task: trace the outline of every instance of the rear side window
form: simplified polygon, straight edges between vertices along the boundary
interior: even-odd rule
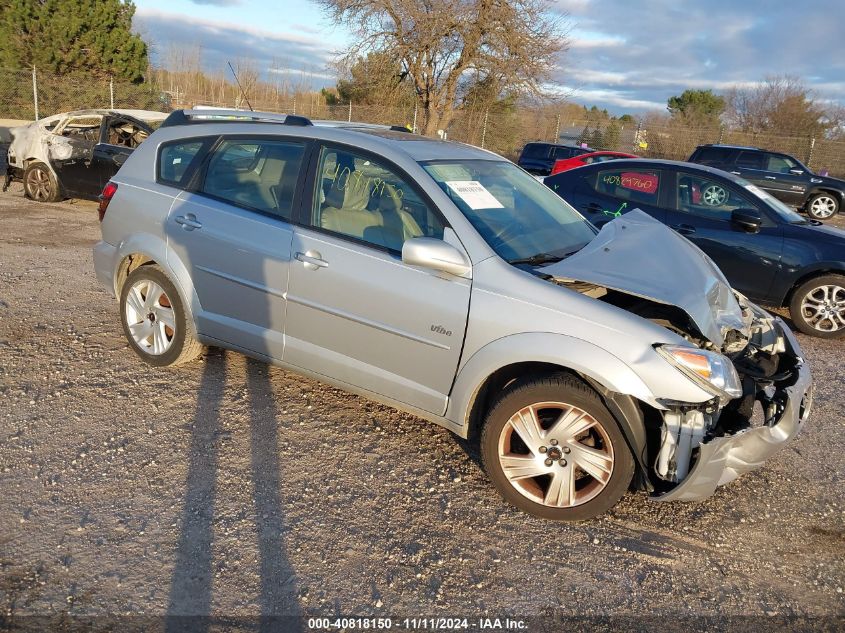
[[[200,162],[205,146],[211,142],[207,139],[194,139],[187,141],[182,141],[163,145],[160,151],[158,163],[158,182],[178,187],[183,187],[191,171]]]
[[[710,147],[703,148],[699,148],[694,154],[692,162],[709,165],[710,164],[723,164],[729,162],[730,155],[732,150],[726,148]]]
[[[617,199],[653,205],[657,205],[659,192],[660,172],[648,170],[636,170],[629,167],[624,169],[605,170],[598,172],[593,188],[599,193],[613,197]]]
[[[578,150],[578,149],[567,147],[555,147],[554,152],[554,159],[566,159],[571,158],[584,152]]]
[[[764,158],[762,153],[753,151],[742,151],[737,158],[736,165],[741,168],[748,169],[755,169],[757,170],[764,169]]]
[[[525,146],[522,155],[523,158],[538,159],[544,159],[549,157],[550,147],[548,144],[532,143]]]
[[[300,172],[305,148],[304,143],[267,139],[227,139],[220,144],[209,160],[201,192],[217,199],[290,221],[292,215],[294,195]]]

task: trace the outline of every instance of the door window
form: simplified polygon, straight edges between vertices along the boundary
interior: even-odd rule
[[[313,226],[356,239],[378,247],[400,252],[405,240],[421,236],[442,238],[444,224],[422,199],[408,181],[390,169],[368,158],[344,150],[325,148],[321,152],[312,218]]]
[[[292,214],[294,195],[301,167],[305,147],[303,143],[266,139],[226,139],[216,149],[209,161],[201,192],[218,199],[249,209],[290,220]]]
[[[198,162],[197,158],[201,155],[201,151],[205,145],[210,144],[208,139],[194,139],[186,141],[164,144],[160,151],[158,165],[158,181],[162,183],[177,186],[184,186],[191,167]]]
[[[738,190],[720,181],[689,173],[677,173],[676,203],[676,210],[705,218],[723,220],[730,220],[733,210],[741,208],[758,208],[749,199],[740,194]]]
[[[124,119],[111,119],[107,125],[105,144],[125,147],[133,149],[142,143],[149,135],[149,131],[135,123]]]
[[[742,151],[737,158],[736,165],[742,169],[747,169],[760,170],[764,168],[764,161],[762,153],[754,151]]]
[[[801,166],[796,161],[785,155],[773,154],[767,154],[767,171],[785,174],[789,174],[791,169],[801,169]]]
[[[635,203],[657,206],[659,193],[660,172],[651,170],[635,170],[629,167],[624,169],[603,170],[598,172],[593,188],[599,193],[624,201],[630,200]]]

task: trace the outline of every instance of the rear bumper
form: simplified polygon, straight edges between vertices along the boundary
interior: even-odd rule
[[[114,275],[117,265],[117,260],[118,252],[117,248],[103,241],[98,241],[93,248],[93,257],[94,267],[97,278],[106,288],[112,296],[115,296]]]
[[[729,436],[713,438],[700,444],[697,461],[685,479],[669,492],[652,498],[658,501],[695,501],[711,496],[717,487],[725,484],[745,473],[760,467],[767,459],[793,439],[802,429],[808,418],[812,403],[813,386],[810,368],[803,359],[803,353],[794,335],[779,318],[778,323],[783,331],[787,353],[793,354],[798,360],[797,377],[792,384],[781,389],[779,394],[780,406],[770,425],[748,429]]]

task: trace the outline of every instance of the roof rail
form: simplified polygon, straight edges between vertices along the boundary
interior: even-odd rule
[[[160,127],[166,127],[182,125],[208,123],[226,123],[248,122],[271,123],[298,126],[309,126],[314,125],[308,118],[298,115],[238,110],[214,109],[194,109],[192,110],[175,110],[165,120]]]

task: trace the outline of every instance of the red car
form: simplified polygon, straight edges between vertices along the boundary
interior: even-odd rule
[[[610,151],[596,151],[583,154],[570,158],[557,160],[554,164],[550,174],[552,175],[578,167],[589,164],[603,162],[616,159],[625,158],[638,158],[638,156],[626,153]]]

